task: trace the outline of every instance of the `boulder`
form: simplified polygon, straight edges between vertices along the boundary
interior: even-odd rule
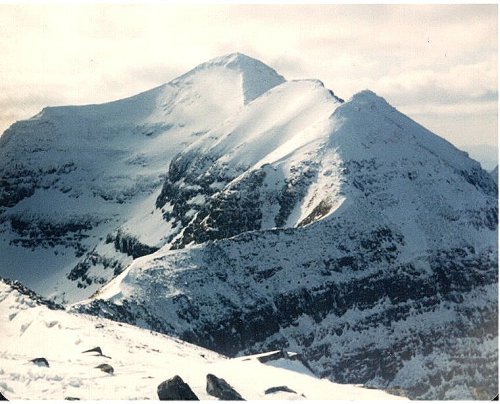
[[[109,374],[113,374],[114,372],[114,370],[112,366],[108,364],[103,363],[95,367],[96,368],[97,368],[104,372]]]
[[[239,393],[235,391],[233,387],[227,383],[223,378],[219,378],[212,374],[207,374],[207,384],[206,389],[207,393],[222,400],[229,400],[233,401],[237,400],[244,401],[244,400]]]
[[[50,367],[48,362],[46,358],[41,357],[39,358],[35,358],[30,361],[32,362],[38,366],[43,367]]]
[[[157,392],[159,400],[194,400],[198,401],[199,399],[191,389],[188,384],[184,382],[180,376],[177,375],[172,378],[165,381],[158,385]]]
[[[99,346],[88,350],[82,351],[82,353],[89,353],[94,352],[100,355],[102,355],[102,350]]]
[[[83,353],[97,353],[96,357],[97,356],[102,356],[110,359],[112,358],[108,356],[103,354],[102,350],[99,346],[82,352]]]
[[[286,386],[277,386],[275,387],[271,387],[265,390],[265,395],[270,394],[278,392],[287,392],[297,394],[296,391],[293,390]]]

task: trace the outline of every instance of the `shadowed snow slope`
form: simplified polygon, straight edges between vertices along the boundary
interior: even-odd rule
[[[232,359],[170,337],[127,325],[86,315],[72,314],[59,310],[51,310],[11,286],[0,281],[0,319],[2,323],[2,332],[0,336],[0,392],[10,400],[31,399],[62,400],[69,397],[91,400],[158,400],[156,388],[163,381],[178,374],[187,383],[198,397],[205,400],[216,399],[206,393],[206,375],[210,373],[225,379],[246,399],[257,400],[327,399],[342,400],[359,399],[382,400],[401,399],[386,393],[356,386],[335,384],[306,374],[284,369],[287,363],[277,363],[277,367],[265,365],[253,357]],[[296,393],[279,391],[272,394],[264,394],[267,389],[285,385]],[[44,357],[50,367],[41,367],[30,361],[37,357]],[[114,370],[112,375],[101,371],[96,367],[104,363],[111,366]],[[103,355],[94,352],[83,352],[98,346]],[[295,365],[291,363],[287,366],[291,368]]]

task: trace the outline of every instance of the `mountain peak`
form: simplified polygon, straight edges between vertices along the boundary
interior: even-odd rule
[[[387,106],[390,107],[390,106],[384,98],[379,96],[374,92],[370,90],[366,89],[355,94],[351,97],[350,101],[356,104],[369,105],[374,105],[374,104]]]
[[[202,72],[224,68],[232,70],[241,73],[244,99],[244,103],[247,104],[272,88],[286,81],[284,77],[279,74],[271,67],[258,60],[241,53],[236,52],[214,58],[197,66],[175,80],[175,83]]]
[[[205,68],[215,66],[219,66],[226,67],[234,69],[249,70],[257,68],[263,68],[263,67],[276,73],[275,70],[270,67],[259,60],[242,53],[238,52],[228,54],[224,55],[213,58],[199,65],[197,68]]]
[[[238,52],[232,53],[216,57],[204,63],[204,64],[225,65],[223,66],[231,65],[246,64],[250,63],[257,64],[262,64],[262,62],[257,59],[251,57],[242,53]]]

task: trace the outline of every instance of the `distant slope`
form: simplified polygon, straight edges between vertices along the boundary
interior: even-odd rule
[[[339,385],[304,374],[284,369],[287,361],[277,362],[278,367],[262,364],[254,357],[230,359],[182,341],[127,325],[84,315],[72,314],[59,310],[51,310],[16,288],[0,281],[0,319],[2,323],[2,332],[0,336],[0,392],[10,400],[42,399],[47,400],[61,400],[70,397],[86,400],[157,400],[156,386],[167,379],[179,374],[199,398],[205,400],[215,400],[206,391],[206,374],[211,373],[226,380],[246,399],[256,400],[325,399],[351,399],[390,400],[399,398],[386,393],[357,386]],[[296,393],[280,391],[265,395],[268,388],[286,386]],[[113,366],[113,375],[105,373],[95,367],[103,363]],[[38,366],[30,361],[42,357],[47,360],[49,367]],[[99,346],[104,356],[100,356],[95,352],[81,353]],[[299,368],[292,361],[287,366]]]

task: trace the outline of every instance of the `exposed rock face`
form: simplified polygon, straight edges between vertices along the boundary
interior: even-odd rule
[[[148,255],[160,249],[156,247],[152,247],[140,242],[136,237],[126,234],[119,230],[118,230],[116,235],[113,241],[115,249],[120,252],[124,253],[130,256],[134,259],[146,255]],[[113,239],[107,238],[107,242]]]
[[[244,401],[240,394],[228,383],[223,379],[219,378],[212,374],[207,374],[207,382],[206,389],[207,393],[222,400],[229,401]]]
[[[163,216],[173,230],[169,237],[172,248],[181,248],[190,244],[231,237],[244,232],[279,227],[291,227],[308,224],[323,217],[332,210],[332,201],[320,201],[318,178],[321,167],[318,155],[322,157],[320,132],[327,129],[329,116],[342,103],[319,82],[305,80],[287,83],[269,91],[264,98],[251,104],[236,117],[197,141],[180,153],[172,160],[160,194],[156,201],[156,207],[164,212]],[[292,99],[299,105],[281,116],[273,114],[273,119],[264,119],[258,124],[260,132],[252,133],[248,121],[259,121],[268,109],[291,109],[290,104]],[[308,205],[322,204],[311,217],[314,207]],[[322,191],[333,190],[329,183]],[[302,214],[292,214],[301,206]],[[330,198],[335,198],[334,189]]]
[[[498,164],[490,173],[491,176],[497,185],[498,185]]]
[[[246,261],[243,256],[227,262],[228,250],[214,249],[205,256],[211,266],[202,265],[199,271],[187,274],[173,273],[163,280],[158,272],[147,274],[154,281],[150,290],[158,289],[160,284],[190,285],[199,292],[173,296],[170,301],[150,301],[146,307],[141,300],[128,299],[118,306],[102,301],[96,301],[84,310],[132,322],[145,322],[155,330],[179,336],[189,341],[232,355],[242,352],[253,353],[288,346],[301,346],[302,353],[316,374],[339,382],[367,384],[385,388],[398,387],[411,397],[429,397],[450,398],[458,386],[465,385],[478,396],[488,396],[496,385],[497,329],[496,295],[497,289],[496,254],[490,251],[479,254],[462,251],[464,258],[450,261],[440,254],[406,265],[392,264],[384,258],[373,260],[371,271],[349,269],[328,258],[326,245],[312,253],[310,249],[297,251],[292,235],[281,234],[281,240],[270,236],[265,244],[277,247],[284,255],[270,260],[257,272],[253,262]],[[243,244],[248,258],[255,252],[262,256],[272,257],[270,246]],[[159,307],[175,316],[175,324],[185,324],[184,328],[175,327],[154,307]],[[300,253],[309,258],[298,264],[293,262]],[[200,288],[204,283],[211,294],[201,294]],[[290,261],[286,269],[282,267],[283,257],[288,257]],[[425,370],[417,375],[411,372],[415,366]],[[310,253],[322,259],[311,259]],[[304,236],[304,241],[316,238]],[[384,272],[388,266],[392,274]],[[374,256],[366,254],[367,261]],[[436,354],[443,359],[435,361]],[[473,265],[477,269],[466,271]],[[267,292],[279,289],[279,293]]]
[[[188,384],[185,383],[180,376],[176,375],[174,377],[163,382],[158,386],[157,391],[159,400],[189,400],[194,401],[199,399],[191,389]]]

